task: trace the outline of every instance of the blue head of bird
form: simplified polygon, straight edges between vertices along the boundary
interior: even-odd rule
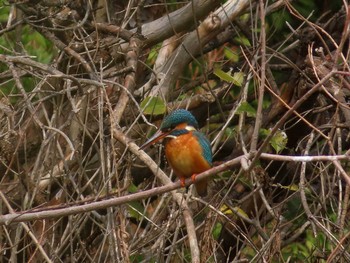
[[[148,140],[139,148],[143,149],[157,142],[166,137],[178,136],[187,129],[188,130],[194,130],[198,129],[198,123],[194,116],[188,111],[183,109],[177,109],[169,114],[169,115],[165,117],[158,131]]]

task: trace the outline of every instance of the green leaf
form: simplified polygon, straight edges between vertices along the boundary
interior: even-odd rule
[[[273,186],[277,186],[284,189],[290,190],[295,192],[299,191],[299,186],[297,184],[293,184],[285,186],[280,184],[273,184]]]
[[[276,152],[277,154],[281,152],[284,148],[285,150],[288,140],[288,138],[285,132],[280,130],[278,130],[271,139],[269,143],[273,148]],[[259,135],[265,138],[269,135],[270,135],[271,131],[269,128],[269,130],[265,129],[260,129]]]
[[[143,216],[142,216],[144,213],[144,209],[141,203],[136,201],[133,201],[128,203],[128,211],[131,218],[135,218],[137,220],[141,220]]]
[[[148,55],[146,62],[146,64],[151,66],[152,65],[154,64],[158,55],[159,51],[159,50],[161,47],[161,45],[159,44],[157,45],[155,45],[151,50]]]
[[[144,256],[140,254],[132,254],[134,255],[130,255],[129,260],[130,258],[130,262],[141,262],[144,258]]]
[[[232,211],[227,205],[223,204],[220,208],[220,212],[221,212],[226,215],[232,215],[233,213]]]
[[[270,145],[273,147],[277,154],[283,150],[284,148],[285,150],[288,140],[288,138],[285,132],[283,131],[278,130],[274,136],[272,138],[270,142]]]
[[[218,240],[220,236],[222,229],[222,224],[218,222],[219,223],[216,223],[212,231],[212,234],[215,240]]]
[[[28,54],[36,57],[35,60],[47,64],[51,62],[54,54],[55,54],[55,50],[52,43],[42,35],[39,33],[33,30],[27,26],[24,26],[22,32],[22,36],[21,40],[24,47]]]
[[[249,218],[249,217],[247,213],[242,209],[240,207],[236,206],[237,207],[234,207],[235,212],[241,216],[242,217],[250,219]]]
[[[244,79],[244,73],[242,72],[235,72],[233,76],[233,83],[237,86],[241,87],[243,83]]]
[[[8,16],[10,9],[9,5],[8,7],[4,7],[4,5],[1,9],[0,7],[0,22],[2,23],[6,23],[8,19]],[[2,5],[1,1],[0,4],[1,5]]]
[[[142,101],[140,106],[143,111],[144,114],[149,115],[160,115],[165,113],[166,111],[166,106],[164,101],[159,97],[147,97]]]
[[[271,131],[267,129],[261,128],[259,132],[259,134],[263,139],[267,137],[271,132]]]
[[[228,82],[235,84],[235,85],[240,87],[240,85],[241,87],[244,79],[244,73],[240,72],[235,72],[232,77],[231,72],[225,72],[219,68],[215,68],[214,70],[214,74],[222,80]]]
[[[249,39],[245,37],[241,36],[234,38],[238,43],[244,46],[251,47],[251,45]]]
[[[131,193],[136,193],[138,190],[137,186],[135,184],[131,183],[128,188],[128,191]]]
[[[256,109],[247,102],[243,102],[239,107],[237,110],[237,114],[240,114],[244,112],[248,114],[246,115],[249,117],[255,117],[256,115]]]
[[[238,214],[242,217],[249,218],[249,217],[245,211],[244,210],[237,206],[233,207],[234,212],[227,206],[225,204],[220,207],[220,211],[226,215]]]
[[[234,79],[231,75],[230,73],[227,73],[222,70],[219,68],[215,68],[214,70],[214,74],[222,80],[228,82],[233,83]]]
[[[225,57],[229,59],[231,61],[235,63],[237,63],[239,60],[239,53],[240,53],[238,48],[231,48],[233,49],[226,47],[224,47],[224,53]]]

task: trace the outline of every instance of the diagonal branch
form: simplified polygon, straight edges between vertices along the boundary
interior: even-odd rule
[[[187,31],[191,28],[200,20],[204,18],[219,5],[221,1],[215,0],[195,0],[190,2],[185,6],[175,11],[156,20],[146,24],[142,26],[142,35],[146,38],[145,42],[146,46],[151,46],[164,40],[179,32],[183,31]]]

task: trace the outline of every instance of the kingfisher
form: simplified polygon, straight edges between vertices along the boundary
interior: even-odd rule
[[[197,192],[201,196],[207,196],[207,178],[195,183],[195,178],[196,174],[204,172],[212,167],[212,153],[210,143],[204,134],[198,131],[198,123],[194,116],[188,111],[183,109],[179,109],[172,112],[167,116],[164,119],[158,131],[139,148],[143,149],[159,141],[162,139],[165,147],[165,154],[168,162],[175,174],[180,180],[182,186],[185,187],[185,179],[191,177]]]

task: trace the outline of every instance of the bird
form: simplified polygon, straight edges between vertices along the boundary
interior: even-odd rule
[[[139,148],[144,149],[163,139],[165,150],[166,159],[176,175],[180,180],[182,188],[184,187],[186,178],[190,178],[191,177],[198,194],[203,197],[207,195],[207,179],[195,182],[195,176],[200,173],[204,172],[212,167],[212,152],[210,142],[202,132],[198,131],[199,126],[195,117],[188,111],[184,109],[176,109],[164,118],[158,131]]]

